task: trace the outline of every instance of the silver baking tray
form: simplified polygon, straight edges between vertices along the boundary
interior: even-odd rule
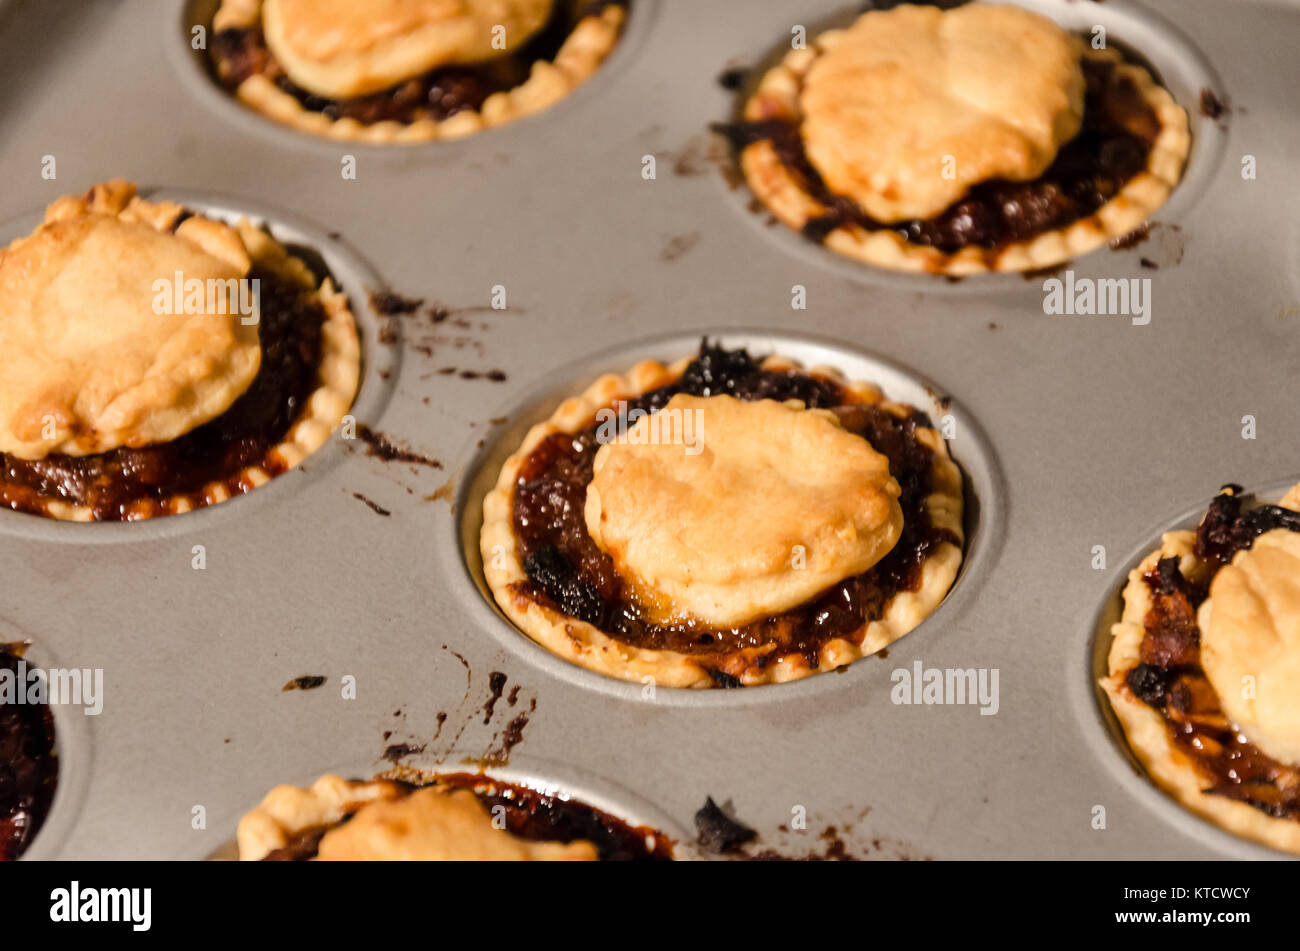
[[[456,142],[383,148],[322,141],[273,125],[217,91],[187,40],[213,2],[10,0],[1,4],[0,241],[27,232],[51,199],[115,176],[217,215],[251,214],[284,238],[312,247],[351,296],[364,336],[366,363],[356,417],[426,460],[389,464],[340,439],[251,495],[197,513],[132,525],[66,525],[0,512],[0,640],[31,639],[37,663],[104,670],[103,713],[56,707],[62,765],[58,797],[30,858],[201,858],[226,851],[238,817],[278,782],[306,783],[327,770],[365,776],[403,761],[457,772],[487,760],[506,777],[547,784],[688,842],[694,813],[710,794],[759,831],[762,845],[794,856],[817,852],[830,825],[855,857],[1199,858],[1273,855],[1187,815],[1136,772],[1091,685],[1105,615],[1130,563],[1229,481],[1269,488],[1300,477],[1300,407],[1290,386],[1300,354],[1300,193],[1294,188],[1300,4],[1243,0],[1020,0],[1078,30],[1103,24],[1112,38],[1142,51],[1192,117],[1194,146],[1185,180],[1137,248],[1088,254],[1070,266],[1077,277],[1150,279],[1151,320],[1045,316],[1043,275],[945,281],[876,271],[837,259],[752,212],[707,124],[732,116],[736,97],[717,76],[770,58],[796,23],[815,29],[855,6],[830,0],[636,0],[623,43],[590,83],[544,114]],[[474,543],[482,489],[522,428],[597,373],[690,352],[703,335],[838,366],[955,423],[951,451],[968,476],[968,552],[962,575],[942,608],[884,655],[792,685],[736,691],[643,693],[564,664],[513,631],[484,596]],[[972,706],[891,703],[893,671],[923,668],[996,668],[1000,687],[996,716]],[[426,303],[405,318],[378,314],[367,299],[378,288]],[[1202,88],[1230,104],[1218,120],[1201,114]],[[316,690],[281,690],[304,674],[328,678]],[[506,675],[505,698],[490,708],[492,671]],[[522,742],[509,751],[507,724],[523,714]],[[493,285],[507,288],[507,310],[488,307]],[[807,310],[791,310],[792,286],[807,288]],[[341,178],[343,156],[356,157],[357,180]],[[656,179],[641,178],[643,156],[657,157]],[[1256,418],[1258,439],[1242,439],[1244,415]],[[43,157],[55,156],[57,180],[41,177]]]

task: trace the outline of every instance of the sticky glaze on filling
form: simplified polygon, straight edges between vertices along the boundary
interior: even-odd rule
[[[599,444],[596,423],[577,435],[557,433],[542,441],[522,463],[515,488],[513,519],[519,554],[529,580],[512,585],[514,593],[547,603],[631,646],[697,655],[721,686],[739,686],[727,655],[752,647],[766,650],[752,661],[761,667],[781,657],[799,654],[815,669],[823,644],[837,637],[861,642],[867,622],[881,618],[885,605],[894,594],[919,588],[923,562],[942,542],[961,543],[951,532],[932,526],[924,503],[932,488],[933,452],[917,439],[917,429],[931,426],[928,417],[916,409],[901,418],[880,407],[853,401],[846,390],[835,381],[806,373],[764,370],[745,350],[728,351],[706,343],[677,381],[630,400],[619,411],[657,411],[679,392],[702,397],[727,394],[742,400],[802,400],[808,407],[834,411],[846,430],[858,434],[889,459],[889,470],[902,489],[903,530],[893,550],[870,570],[841,582],[801,607],[736,628],[720,629],[693,622],[663,627],[646,620],[609,557],[589,538],[584,515],[586,492]]]
[[[58,763],[54,748],[55,736],[53,717],[47,704],[6,702],[0,698],[0,861],[16,860],[26,849],[39,831],[49,811],[57,785]],[[8,671],[16,680],[20,672],[21,646],[0,644],[0,670]]]
[[[55,453],[38,460],[24,460],[0,452],[0,503],[18,511],[45,514],[47,501],[56,501],[89,508],[96,520],[122,520],[160,512],[162,500],[173,496],[195,494],[195,506],[213,501],[204,487],[221,482],[234,495],[254,487],[241,476],[245,467],[261,466],[275,476],[285,467],[267,451],[279,443],[305,408],[306,402],[318,384],[317,376],[322,354],[323,309],[298,287],[269,272],[254,270],[249,277],[259,281],[259,336],[261,360],[259,371],[246,391],[222,415],[169,442],[137,448],[121,448],[81,457]]]
[[[1131,80],[1117,72],[1114,63],[1085,58],[1082,62],[1086,91],[1082,130],[1060,149],[1055,160],[1039,178],[1023,182],[995,179],[974,185],[966,196],[935,217],[886,224],[873,219],[852,198],[831,192],[807,157],[798,121],[787,117],[714,125],[714,129],[728,138],[738,152],[757,142],[770,142],[780,161],[808,194],[827,209],[825,214],[809,220],[802,229],[805,236],[819,243],[838,227],[857,226],[869,231],[892,230],[905,240],[951,254],[969,246],[993,250],[1070,224],[1096,212],[1144,168],[1160,130],[1158,118]]]
[[[225,29],[212,38],[212,56],[218,80],[232,93],[252,75],[262,75],[274,82],[279,89],[295,98],[305,110],[322,113],[332,120],[350,118],[366,126],[387,120],[407,124],[423,119],[442,121],[464,110],[479,110],[490,95],[518,87],[528,79],[534,62],[552,62],[581,19],[598,14],[607,6],[628,6],[627,0],[563,0],[555,5],[550,21],[519,50],[484,63],[441,67],[376,93],[347,99],[320,97],[300,87],[290,79],[266,43],[261,27]]]
[[[436,785],[470,789],[491,814],[500,806],[509,833],[524,840],[566,843],[582,840],[594,844],[600,861],[667,861],[672,859],[672,842],[661,833],[648,827],[637,827],[580,801],[549,795],[528,787],[489,779],[479,774],[460,773],[437,776]],[[306,829],[296,835],[283,847],[268,854],[264,861],[307,861],[317,856],[321,839],[331,830],[351,818],[350,814],[342,822]],[[393,781],[408,794],[420,787],[415,785]]]
[[[1153,604],[1144,620],[1145,633],[1140,648],[1140,662],[1125,677],[1132,693],[1164,717],[1175,745],[1195,762],[1206,784],[1204,792],[1246,803],[1276,818],[1300,818],[1300,768],[1273,760],[1234,729],[1221,707],[1219,698],[1200,664],[1200,633],[1195,612],[1208,596],[1211,579],[1239,551],[1251,548],[1256,537],[1277,527],[1300,532],[1300,513],[1275,506],[1263,506],[1242,512],[1239,486],[1229,486],[1212,503],[1196,534],[1195,553],[1209,566],[1209,577],[1195,585],[1180,573],[1177,558],[1163,558],[1143,576]]]

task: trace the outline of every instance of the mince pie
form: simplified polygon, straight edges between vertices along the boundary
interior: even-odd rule
[[[53,800],[58,778],[58,761],[55,745],[55,726],[48,703],[19,702],[31,680],[22,658],[26,644],[0,644],[0,861],[16,860],[30,845],[44,822]]]
[[[649,827],[635,827],[593,807],[560,794],[493,779],[481,774],[462,773],[436,776],[426,785],[385,778],[352,782],[333,775],[323,776],[310,787],[277,786],[238,824],[237,841],[240,859],[269,861],[346,860],[590,861],[669,860],[673,857],[673,842]]]
[[[1108,675],[1101,683],[1136,755],[1154,780],[1192,811],[1237,834],[1300,854],[1300,485],[1294,488],[1276,505],[1247,505],[1238,486],[1226,486],[1214,500],[1196,530],[1165,533],[1160,547],[1131,572],[1124,590],[1122,619],[1113,626]]]
[[[739,150],[741,167],[752,190],[780,221],[838,253],[886,268],[959,276],[988,271],[1020,271],[1050,267],[1135,231],[1167,198],[1179,181],[1190,144],[1187,115],[1149,73],[1114,49],[1098,49],[1039,15],[1017,7],[981,2],[949,9],[911,5],[864,13],[851,26],[822,33],[763,74],[737,123],[717,127]]]
[[[915,627],[943,600],[962,562],[963,478],[924,412],[885,399],[877,388],[823,367],[808,369],[777,355],[758,360],[743,350],[728,351],[704,342],[698,355],[667,366],[655,361],[640,362],[626,376],[606,375],[530,431],[485,499],[481,546],[486,579],[500,607],[519,628],[554,654],[605,675],[675,687],[735,687],[788,680],[835,669],[883,648]]]
[[[0,506],[66,520],[131,520],[190,511],[250,490],[298,464],[326,441],[353,402],[360,371],[360,346],[347,299],[264,230],[243,219],[233,227],[170,202],[145,202],[127,182],[112,181],[52,203],[37,230],[0,252]]]
[[[210,54],[218,80],[246,105],[283,124],[330,138],[384,143],[457,138],[547,109],[587,80],[614,49],[623,27],[627,3],[610,0],[224,0],[214,18]]]

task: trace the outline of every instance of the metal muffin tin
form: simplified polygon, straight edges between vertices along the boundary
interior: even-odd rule
[[[1171,512],[1199,510],[1224,481],[1266,486],[1300,470],[1299,409],[1288,388],[1298,356],[1297,201],[1290,171],[1300,129],[1291,104],[1300,6],[1292,2],[1034,0],[1024,3],[1070,25],[1096,22],[1154,64],[1191,115],[1195,140],[1187,178],[1138,248],[1091,253],[1070,266],[1078,277],[1150,277],[1153,321],[1044,316],[1042,280],[1007,276],[949,282],[870,271],[805,244],[745,208],[748,192],[730,186],[706,126],[735,113],[719,73],[769,57],[797,21],[813,29],[848,6],[834,0],[722,2],[637,1],[622,45],[588,83],[548,112],[456,142],[386,147],[330,142],[283,129],[223,97],[196,65],[188,30],[211,3],[0,2],[0,51],[9,74],[0,157],[3,239],[28,231],[47,202],[113,176],[220,213],[245,210],[317,250],[351,295],[367,344],[358,419],[443,466],[384,463],[337,439],[270,486],[202,512],[134,525],[71,526],[0,512],[1,638],[33,640],[33,659],[106,672],[103,714],[56,708],[63,762],[58,800],[29,857],[204,858],[230,840],[238,816],[278,782],[305,782],[344,763],[364,773],[385,769],[385,746],[407,741],[450,770],[494,747],[501,722],[483,723],[489,671],[502,671],[533,711],[512,765],[631,819],[653,813],[683,837],[707,794],[795,855],[816,847],[817,831],[835,824],[851,854],[875,857],[892,841],[912,856],[1182,858],[1275,854],[1196,821],[1132,771],[1089,686],[1098,608],[1124,581],[1123,555],[1148,551]],[[649,355],[676,357],[704,332],[869,371],[894,399],[953,398],[954,456],[968,475],[973,535],[953,594],[929,620],[878,657],[789,686],[681,695],[661,688],[652,701],[551,658],[508,627],[476,586],[472,521],[485,463],[511,448],[501,440],[585,378]],[[891,672],[913,665],[1000,670],[1000,711],[891,703]],[[436,327],[425,314],[385,319],[365,303],[369,282],[454,312]],[[1200,114],[1200,82],[1232,107],[1216,122]],[[300,675],[328,676],[318,690],[281,692]],[[509,310],[488,309],[492,286],[507,288]],[[401,326],[400,348],[378,342],[385,325]],[[1244,414],[1257,417],[1259,439],[1240,438]],[[793,285],[807,288],[808,309],[791,310]],[[1106,546],[1108,568],[1091,569],[1093,545]],[[802,808],[808,832],[779,831]],[[356,156],[357,180],[341,179],[343,156]],[[1258,179],[1241,179],[1242,156],[1256,158]],[[41,179],[44,155],[56,156],[57,180]],[[434,740],[440,712],[458,740]],[[1107,829],[1091,829],[1093,806],[1106,807]],[[205,546],[207,569],[191,568],[193,545]],[[656,156],[657,178],[641,178],[643,156]],[[343,677],[356,677],[356,700],[339,695]],[[459,375],[500,369],[504,383]]]

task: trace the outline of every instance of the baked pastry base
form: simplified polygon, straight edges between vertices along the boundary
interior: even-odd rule
[[[717,686],[698,656],[671,650],[647,649],[629,645],[588,624],[514,590],[516,584],[530,580],[518,555],[518,541],[513,522],[515,486],[522,465],[541,442],[555,433],[580,433],[592,424],[597,411],[619,400],[628,400],[678,379],[693,358],[686,357],[670,366],[654,361],[641,361],[625,375],[605,374],[580,395],[564,401],[547,421],[532,428],[503,466],[495,488],[485,496],[481,546],[485,578],[499,607],[519,629],[552,653],[594,672],[626,680],[680,688],[707,688]],[[750,665],[739,679],[744,686],[789,681],[839,668],[878,651],[912,630],[940,604],[955,580],[963,555],[960,546],[943,542],[922,563],[918,589],[896,592],[886,603],[880,618],[866,624],[860,643],[841,637],[822,644],[818,663],[814,668],[800,655],[787,655],[766,666]],[[962,539],[963,479],[937,430],[916,430],[933,453],[933,491],[924,504],[933,525]],[[832,379],[858,402],[893,406],[874,385],[848,380],[834,368],[816,367],[804,371]],[[775,371],[804,370],[797,362],[775,355],[764,360],[761,369]],[[735,654],[758,659],[769,647],[739,649]]]
[[[124,521],[140,520],[161,515],[179,514],[224,501],[268,482],[272,477],[296,466],[325,443],[350,408],[358,388],[361,364],[360,345],[353,315],[346,296],[337,290],[329,277],[319,282],[306,263],[295,257],[268,233],[243,217],[234,227],[255,267],[270,272],[299,287],[320,306],[326,317],[321,329],[321,355],[316,388],[305,402],[301,413],[279,442],[268,450],[262,464],[245,467],[219,481],[210,482],[198,490],[157,499],[146,497],[127,505]],[[79,199],[81,213],[128,216],[147,223],[162,233],[169,233],[189,211],[175,202],[150,202],[136,196],[134,187],[118,181],[97,185]],[[49,496],[39,498],[40,514],[59,520],[87,522],[95,519],[93,509]]]
[[[1127,182],[1117,194],[1090,215],[1027,240],[1010,242],[991,248],[969,245],[952,253],[909,241],[890,229],[868,230],[856,224],[844,224],[829,232],[822,243],[831,250],[858,261],[895,270],[962,277],[987,272],[1019,272],[1053,267],[1135,231],[1165,202],[1179,181],[1191,145],[1186,113],[1143,67],[1125,62],[1117,50],[1086,50],[1087,57],[1114,62],[1117,74],[1131,80],[1160,123],[1160,131],[1148,156],[1145,169]],[[740,164],[749,187],[778,220],[797,231],[830,210],[811,195],[781,159],[770,141],[760,141],[743,148]],[[799,97],[804,78],[821,53],[838,43],[845,31],[833,30],[820,35],[807,49],[793,50],[764,75],[742,111],[745,121],[781,119],[798,123],[800,112]]]
[[[380,144],[422,142],[463,138],[482,130],[543,111],[563,99],[594,74],[618,42],[625,19],[624,9],[610,5],[598,14],[587,16],[578,22],[553,60],[534,62],[528,79],[519,86],[490,95],[479,110],[464,109],[443,120],[423,119],[407,123],[386,120],[367,125],[349,117],[336,119],[310,110],[264,75],[253,74],[237,86],[236,97],[249,107],[275,121],[298,130],[336,140]],[[225,0],[214,21],[214,29],[251,28],[260,25],[262,0]]]
[[[1204,578],[1208,567],[1194,552],[1195,532],[1182,530],[1163,534],[1160,548],[1148,555],[1130,574],[1122,595],[1124,605],[1121,620],[1112,626],[1112,642],[1108,660],[1108,676],[1099,680],[1125,733],[1130,748],[1150,776],[1164,790],[1192,812],[1238,835],[1284,851],[1300,854],[1300,821],[1274,817],[1248,804],[1204,792],[1206,784],[1194,759],[1180,749],[1171,738],[1168,720],[1132,693],[1126,681],[1127,673],[1140,662],[1140,648],[1146,632],[1144,621],[1153,604],[1143,575],[1154,568],[1162,558],[1179,558],[1179,570],[1186,578]],[[1281,502],[1284,507],[1297,508],[1294,492]]]

